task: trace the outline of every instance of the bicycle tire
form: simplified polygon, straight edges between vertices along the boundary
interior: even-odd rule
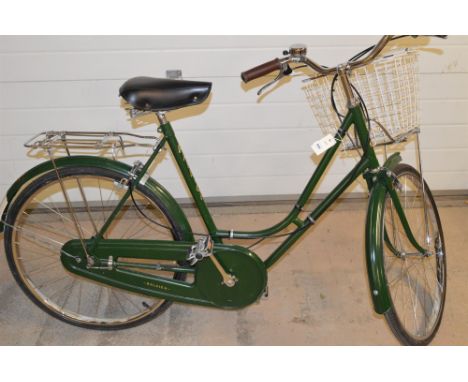
[[[113,330],[130,328],[148,322],[166,311],[173,301],[161,300],[153,306],[146,302],[150,297],[142,297],[142,305],[146,303],[149,307],[144,313],[133,319],[118,319],[114,322],[108,322],[97,318],[93,320],[83,319],[58,311],[49,302],[44,300],[34,288],[38,285],[31,284],[31,280],[25,273],[14,249],[19,245],[14,241],[18,220],[18,214],[24,212],[25,204],[34,196],[45,190],[52,185],[57,184],[58,180],[56,172],[52,171],[38,178],[28,185],[24,189],[12,203],[7,213],[4,236],[6,255],[9,266],[15,280],[31,301],[48,314],[60,320],[79,327],[102,330]],[[87,177],[110,181],[114,183],[120,181],[123,175],[117,171],[96,167],[69,167],[58,170],[61,178],[65,181],[76,179],[84,181]],[[182,230],[176,221],[165,207],[161,200],[142,184],[137,184],[133,193],[148,200],[153,211],[157,210],[166,220],[166,224],[172,227],[172,240],[182,240]],[[109,296],[115,295],[114,299],[118,299],[117,293],[131,293],[106,286],[101,287],[110,289]],[[186,273],[174,273],[172,278],[185,281]],[[103,285],[91,281],[86,279],[87,282],[99,285]],[[126,295],[131,301],[135,296]],[[42,224],[52,225],[48,221]],[[66,272],[71,277],[78,277]],[[56,261],[60,262],[58,256]]]
[[[396,338],[404,345],[427,345],[432,341],[438,330],[442,319],[446,293],[446,252],[441,220],[432,194],[426,182],[424,182],[424,194],[420,173],[410,165],[400,164],[395,168],[394,173],[400,186],[399,197],[412,231],[419,244],[423,243],[428,251],[428,256],[415,255],[410,257],[408,237],[397,226],[401,223],[396,215],[392,213],[393,205],[389,194],[387,193],[382,222],[382,238],[385,242],[383,255],[384,259],[385,279],[391,302],[391,307],[383,315]],[[408,320],[404,311],[405,302],[398,301],[406,291],[410,298],[412,319]],[[419,226],[413,217],[425,218],[423,224]],[[400,265],[401,273],[395,277],[395,264]],[[417,201],[421,202],[421,208],[416,211],[410,211],[418,208],[414,205]],[[413,205],[409,205],[407,198],[413,198]],[[423,312],[423,318],[418,319],[418,312]],[[423,227],[422,235],[425,240],[421,242],[421,227]],[[416,192],[410,191],[412,182]],[[407,280],[407,287],[399,283]],[[425,211],[422,202],[427,206]],[[425,287],[421,287],[422,280]]]

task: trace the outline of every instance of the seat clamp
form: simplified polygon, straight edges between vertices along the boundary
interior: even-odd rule
[[[162,125],[167,123],[166,114],[166,112],[164,111],[158,111],[157,110],[156,115],[158,119],[160,124]]]

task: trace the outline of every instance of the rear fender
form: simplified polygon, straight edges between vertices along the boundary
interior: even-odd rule
[[[186,241],[192,241],[194,240],[191,228],[186,216],[177,202],[167,190],[160,184],[150,177],[146,180],[145,184],[161,201],[164,206],[167,210],[179,224],[182,230],[182,239]],[[71,156],[56,159],[55,163],[58,168],[79,166],[84,167],[89,167],[104,168],[116,171],[122,174],[122,176],[127,176],[132,167],[127,164],[102,157],[86,156]],[[25,187],[38,177],[54,170],[54,166],[51,160],[40,164],[32,168],[19,177],[8,190],[5,199],[0,207],[2,222],[5,218],[9,206],[21,191]],[[0,232],[3,232],[3,223],[0,221]]]

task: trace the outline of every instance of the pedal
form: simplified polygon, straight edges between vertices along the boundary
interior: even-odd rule
[[[195,265],[197,262],[203,259],[212,255],[213,251],[213,242],[210,236],[206,236],[198,240],[197,244],[193,245],[187,257],[187,261],[189,262],[191,266]]]

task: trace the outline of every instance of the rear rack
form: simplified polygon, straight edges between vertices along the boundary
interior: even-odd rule
[[[66,155],[71,156],[71,151],[78,150],[91,150],[105,152],[109,150],[114,158],[121,152],[121,155],[125,155],[125,148],[142,147],[152,148],[159,142],[159,138],[155,136],[146,136],[123,132],[114,132],[110,131],[106,132],[74,131],[46,131],[38,134],[27,141],[24,146],[31,149],[41,149],[45,151],[50,155],[52,150],[57,151],[63,150]],[[150,139],[153,143],[147,143]]]

